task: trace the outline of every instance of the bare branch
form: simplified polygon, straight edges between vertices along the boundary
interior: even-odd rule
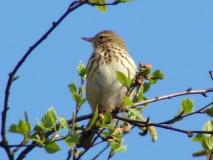
[[[170,99],[174,97],[177,97],[185,95],[198,94],[200,94],[204,96],[204,97],[208,96],[206,94],[210,92],[213,92],[213,88],[204,89],[200,90],[192,90],[191,88],[189,89],[188,89],[184,91],[177,92],[162,96],[160,96],[153,98],[148,99],[134,104],[134,106],[132,106],[133,108],[136,107],[150,103],[151,103],[167,99]]]
[[[193,135],[193,133],[198,133],[209,134],[213,135],[213,131],[201,131],[189,130],[185,130],[181,129],[166,125],[162,124],[154,123],[148,123],[145,121],[137,120],[126,118],[120,117],[116,115],[113,115],[113,118],[128,122],[129,123],[133,125],[141,127],[154,126],[160,128],[162,128],[178,132],[186,134],[190,137],[194,136]]]
[[[173,118],[169,120],[163,122],[157,123],[160,124],[168,124],[166,125],[171,124],[172,124],[179,120],[192,115],[203,113],[206,113],[202,111],[204,111],[204,109],[205,109],[212,105],[213,105],[213,102],[210,103],[199,109],[198,110],[188,114],[182,115],[184,114],[178,114],[180,115],[176,116]]]

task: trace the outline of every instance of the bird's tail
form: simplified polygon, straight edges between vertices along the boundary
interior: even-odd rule
[[[89,148],[93,145],[93,141],[95,134],[95,132],[91,130],[83,132],[81,136],[80,137],[79,142],[77,146],[78,147],[83,147],[84,149],[88,149]]]

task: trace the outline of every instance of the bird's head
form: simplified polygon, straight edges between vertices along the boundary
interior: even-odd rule
[[[124,42],[117,34],[111,31],[108,30],[100,32],[93,37],[92,38],[84,37],[82,39],[91,43],[92,43],[94,48],[101,47],[114,46],[121,47],[119,48],[127,50]]]

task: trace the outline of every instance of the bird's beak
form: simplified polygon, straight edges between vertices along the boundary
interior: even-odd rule
[[[90,37],[82,37],[82,39],[88,42],[91,42],[91,44],[94,40],[93,36],[92,38]]]

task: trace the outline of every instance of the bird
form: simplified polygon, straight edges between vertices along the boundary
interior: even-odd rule
[[[121,106],[122,101],[127,92],[127,88],[120,83],[116,75],[116,71],[121,72],[127,76],[132,79],[135,77],[137,68],[135,62],[131,57],[125,44],[124,40],[116,33],[109,30],[105,30],[98,33],[93,37],[88,38],[88,37],[81,38],[86,41],[91,43],[93,47],[93,51],[88,61],[86,68],[86,97],[89,104],[91,106],[92,112],[95,112],[97,106],[99,112],[111,112]],[[78,146],[82,147],[86,149],[92,145],[92,140],[95,134],[94,132],[90,131],[86,131],[81,135]]]
[[[136,69],[137,69],[136,65],[134,61],[131,57],[125,44],[124,40],[116,33],[109,30],[105,30],[98,33],[92,38],[88,38],[84,37],[83,39],[91,43],[93,47],[93,51],[90,57],[86,67],[86,76],[87,74],[86,83],[86,97],[91,107],[93,112],[94,112],[97,106],[98,106],[99,111],[104,112],[111,112],[121,105],[123,99],[127,92],[127,88],[120,83],[116,76],[116,72],[118,71],[123,73],[127,76],[133,79],[136,73]]]

